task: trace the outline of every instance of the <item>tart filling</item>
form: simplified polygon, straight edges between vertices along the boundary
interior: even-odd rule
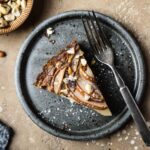
[[[55,56],[51,58],[43,68],[43,72],[38,75],[35,85],[40,88],[45,89],[56,94],[61,96],[65,96],[68,100],[73,101],[77,103],[88,107],[98,112],[102,115],[106,116],[110,116],[112,115],[110,110],[109,109],[101,92],[97,86],[95,80],[94,75],[87,62],[84,56],[84,52],[81,50],[79,44],[75,41],[71,41],[73,42],[69,45],[63,50]]]

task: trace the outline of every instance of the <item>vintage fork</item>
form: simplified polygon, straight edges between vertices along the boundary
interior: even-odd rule
[[[101,26],[99,21],[96,16],[96,15],[93,10],[92,12],[88,12],[88,15],[90,16],[82,18],[83,25],[86,32],[87,37],[94,54],[97,60],[104,64],[105,64],[110,67],[113,72],[118,86],[121,94],[130,112],[139,131],[143,140],[147,146],[150,146],[150,131],[142,114],[133,97],[130,92],[128,88],[125,84],[123,80],[116,69],[114,65],[114,59],[113,50]]]

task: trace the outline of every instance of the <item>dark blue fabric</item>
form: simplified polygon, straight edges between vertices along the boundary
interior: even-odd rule
[[[10,129],[4,125],[5,124],[0,123],[0,150],[6,150],[10,137]]]

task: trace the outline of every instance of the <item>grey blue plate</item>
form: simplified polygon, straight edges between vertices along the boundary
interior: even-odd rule
[[[61,49],[71,42],[72,38],[76,38],[84,51],[89,64],[93,58],[92,51],[87,40],[83,26],[80,18],[87,15],[87,11],[71,11],[60,14],[45,21],[36,28],[29,36],[23,45],[18,56],[15,73],[16,86],[18,95],[21,103],[28,116],[40,127],[49,133],[62,138],[76,140],[89,140],[103,137],[112,133],[124,125],[130,117],[130,114],[119,92],[111,70],[105,66],[97,62],[95,65],[90,65],[96,77],[98,85],[99,85],[113,114],[113,117],[104,117],[85,107],[75,104],[70,103],[69,101],[46,91],[36,88],[33,84],[35,81],[37,76],[42,70],[42,66],[54,55]],[[131,91],[137,102],[140,102],[141,97],[144,89],[145,79],[145,75],[143,59],[139,46],[132,36],[118,23],[109,17],[99,13],[96,13],[103,26],[104,31],[110,40],[114,49],[115,57],[115,64],[119,72]],[[54,28],[55,32],[49,39],[45,36],[45,32],[48,27]],[[54,43],[50,42],[53,40],[57,41]]]

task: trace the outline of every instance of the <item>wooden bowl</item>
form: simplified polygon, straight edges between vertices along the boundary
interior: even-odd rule
[[[23,24],[28,17],[32,9],[33,4],[33,0],[27,0],[27,6],[26,7],[21,14],[17,19],[10,23],[10,26],[9,26],[5,28],[0,29],[0,34],[3,34],[11,32],[15,30]]]

